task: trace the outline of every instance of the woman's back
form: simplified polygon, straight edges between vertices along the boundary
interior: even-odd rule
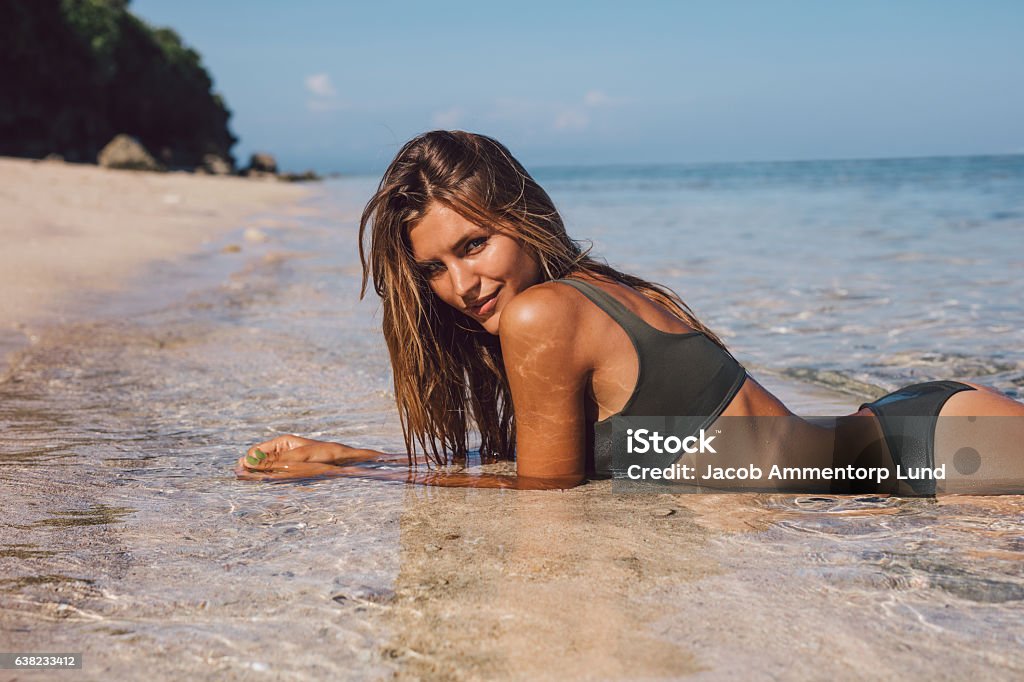
[[[574,289],[587,300],[583,325],[599,324],[578,335],[576,342],[589,347],[597,360],[589,383],[595,408],[588,410],[593,425],[592,458],[587,468],[594,473],[624,477],[626,467],[638,459],[627,455],[627,428],[645,426],[644,417],[669,416],[672,433],[684,437],[706,432],[714,435],[716,450],[712,453],[666,454],[660,465],[687,464],[700,473],[709,465],[722,469],[754,466],[766,470],[773,466],[820,469],[876,466],[891,472],[936,465],[973,443],[986,443],[986,451],[1004,452],[1019,428],[1015,421],[997,425],[993,445],[954,418],[945,419],[943,438],[931,438],[938,414],[1021,414],[1019,404],[980,386],[958,382],[928,382],[889,394],[871,405],[898,407],[906,425],[896,429],[876,413],[882,408],[864,409],[845,417],[823,418],[811,422],[792,414],[778,399],[758,384],[726,350],[672,315],[665,307],[623,284],[595,279],[555,280]],[[775,483],[765,480],[712,483],[711,488],[728,489],[755,488],[759,490],[893,492],[904,494],[935,494],[935,481],[901,483],[897,481],[811,482],[800,480]],[[940,486],[945,492],[1015,491],[1021,463],[1008,460],[987,474],[991,480],[959,475],[962,466],[948,466],[951,477]],[[944,408],[954,393],[979,407],[967,408],[954,401]],[[940,400],[919,400],[918,392],[942,392]],[[910,447],[918,442],[920,453]]]
[[[615,413],[596,422],[594,430],[594,470],[600,474],[614,472],[612,453],[617,450],[612,425],[612,417],[676,416],[688,418],[691,423],[684,427],[688,432],[695,433],[708,427],[725,409],[742,386],[746,377],[745,369],[725,350],[697,331],[667,332],[652,326],[612,295],[593,283],[575,279],[562,279],[555,282],[573,287],[619,325],[629,338],[636,356],[637,371],[633,389],[622,408]]]

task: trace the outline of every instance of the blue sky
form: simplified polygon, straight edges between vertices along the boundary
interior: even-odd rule
[[[233,112],[232,129],[241,139],[234,151],[241,161],[257,148],[273,152],[286,169],[355,172],[381,170],[405,140],[426,129],[459,128],[496,136],[528,165],[658,163],[1024,153],[1024,3],[1014,0],[764,1],[586,2],[520,0],[516,2],[357,2],[238,0],[135,0],[132,11],[152,24],[175,28],[200,54]]]

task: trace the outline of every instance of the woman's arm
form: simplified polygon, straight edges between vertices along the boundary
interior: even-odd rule
[[[573,487],[581,483],[583,478],[565,477],[531,478],[526,476],[493,474],[474,474],[458,472],[420,471],[408,468],[407,455],[389,454],[373,450],[352,448],[343,444],[319,441],[288,435],[254,446],[247,455],[238,460],[235,472],[239,479],[250,480],[277,481],[345,476],[449,487],[501,488],[516,489],[559,489]],[[402,470],[383,467],[379,465],[401,466]]]
[[[588,344],[579,342],[579,308],[552,286],[538,285],[519,295],[504,308],[500,322],[502,352],[516,416],[517,447],[516,451],[517,475],[455,473],[407,469],[408,457],[285,435],[253,447],[238,463],[236,472],[241,479],[276,480],[346,476],[439,486],[549,490],[575,487],[585,480],[586,435],[585,398],[587,379],[593,368]],[[383,468],[379,464],[401,465],[403,470]]]
[[[367,465],[376,463],[380,460],[358,464],[337,465],[318,462],[297,462],[289,464],[279,464],[275,469],[249,465],[242,457],[235,470],[237,477],[245,480],[278,481],[341,477],[364,478],[434,486],[534,490],[564,489],[574,487],[583,482],[583,478],[546,478],[538,479],[515,475],[487,474],[475,474],[459,472],[419,471],[414,469],[396,470]],[[400,456],[380,454],[389,462],[394,463]],[[402,466],[407,467],[402,456]]]
[[[520,489],[561,489],[573,487],[583,482],[583,477],[559,477],[533,478],[525,476],[493,474],[478,474],[408,469],[408,455],[384,453],[376,450],[355,448],[339,443],[318,441],[293,435],[284,435],[252,447],[245,456],[238,459],[235,471],[237,477],[244,480],[278,481],[335,477],[358,477],[435,486]]]
[[[564,295],[565,285],[544,284],[532,287],[512,300],[502,312],[499,331],[504,363],[512,397],[516,420],[517,454],[517,474],[523,477],[546,480],[584,480],[586,465],[586,429],[585,398],[588,379],[594,368],[590,345],[580,340],[581,312],[574,299]]]

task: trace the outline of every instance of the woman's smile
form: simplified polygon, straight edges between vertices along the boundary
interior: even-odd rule
[[[429,284],[431,290],[445,303],[477,321],[489,333],[497,335],[501,310],[519,293],[542,280],[538,262],[520,242],[507,234],[468,220],[451,207],[436,202],[430,204],[424,215],[409,231],[409,241],[415,262],[414,266]]]
[[[497,307],[498,297],[501,287],[499,287],[495,292],[475,301],[474,303],[467,306],[467,310],[473,315],[480,317],[485,317],[493,313]]]

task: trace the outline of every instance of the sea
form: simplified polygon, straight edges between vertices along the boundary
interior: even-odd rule
[[[0,375],[0,651],[83,652],[83,678],[218,679],[735,679],[756,671],[767,679],[962,677],[983,669],[991,680],[1024,676],[1024,496],[916,498],[812,495],[615,495],[606,480],[561,492],[421,488],[376,480],[342,479],[276,484],[236,480],[231,468],[248,446],[285,432],[395,452],[402,444],[376,295],[360,298],[358,218],[379,177],[349,176],[324,181],[299,205],[253,216],[188,259],[158,264],[117,293],[86,293],[61,323],[37,329]],[[836,415],[904,384],[935,379],[973,380],[1024,400],[1024,156],[532,168],[560,210],[570,234],[618,269],[670,286],[720,336],[749,371],[802,415]]]
[[[593,240],[593,252],[619,268],[671,286],[750,365],[842,389],[858,382],[890,390],[914,381],[947,378],[972,379],[1019,398],[1024,387],[1024,286],[1024,156],[979,157],[548,169],[536,173],[567,218],[570,234]]]

